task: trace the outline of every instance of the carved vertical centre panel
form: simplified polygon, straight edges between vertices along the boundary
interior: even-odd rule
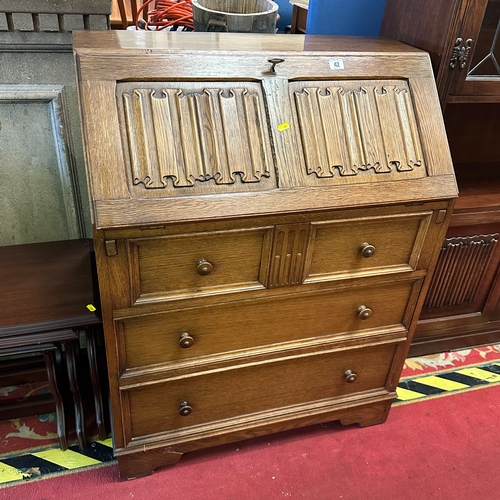
[[[424,309],[430,310],[442,307],[455,307],[474,303],[478,297],[478,293],[482,279],[498,242],[499,234],[494,234],[447,238],[444,243],[439,257],[431,285],[424,304]]]
[[[408,87],[405,82],[399,81],[394,84],[390,82],[378,85],[373,82],[363,82],[354,88],[354,82],[312,82],[306,86],[302,83],[292,83],[292,89],[296,107],[306,166],[307,174],[323,180],[331,179],[332,183],[343,182],[361,182],[360,176],[376,176],[375,180],[386,180],[406,178],[422,177],[426,175],[418,129]]]
[[[302,283],[303,279],[306,251],[308,243],[310,224],[291,224],[276,226],[275,230],[268,284],[268,288],[273,288],[297,285]]]
[[[132,179],[132,184],[148,189],[172,190],[193,187],[197,184],[227,185],[241,185],[257,184],[266,179],[271,179],[274,173],[262,95],[259,85],[250,83],[238,88],[221,83],[216,88],[204,87],[196,90],[193,84],[177,84],[185,88],[172,88],[173,84],[162,84],[161,90],[150,88],[134,88],[133,84],[122,84],[121,95]],[[258,189],[269,188],[261,185]]]

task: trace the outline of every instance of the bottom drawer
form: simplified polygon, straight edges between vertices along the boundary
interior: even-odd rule
[[[151,434],[207,424],[213,428],[217,421],[300,404],[333,398],[364,391],[384,388],[396,350],[400,343],[388,343],[368,347],[290,358],[267,363],[167,381],[122,391],[124,408],[125,426],[129,431],[129,439],[143,437]],[[348,370],[356,375],[346,376]]]

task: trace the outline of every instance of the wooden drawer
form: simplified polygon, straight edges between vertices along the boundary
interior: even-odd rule
[[[129,240],[130,250],[130,260],[133,298],[138,302],[145,302],[157,300],[167,296],[178,295],[196,295],[208,293],[215,290],[226,291],[250,288],[263,288],[267,271],[265,264],[268,259],[262,259],[263,252],[267,252],[272,236],[272,229],[263,227],[242,230],[222,231]]]
[[[312,223],[311,240],[309,247],[307,272],[305,282],[321,281],[344,275],[363,275],[383,272],[413,270],[417,268],[418,261],[430,221],[432,212],[417,213],[322,222]],[[371,246],[366,248],[365,243]]]
[[[408,327],[409,316],[406,312],[414,310],[412,296],[416,298],[422,281],[412,282],[406,281],[374,286],[362,286],[330,292],[297,294],[270,299],[259,299],[228,303],[196,308],[175,310],[170,312],[146,316],[131,317],[115,322],[122,363],[121,371],[160,363],[185,361],[202,356],[215,355],[227,352],[253,348],[346,332],[399,326],[403,329]],[[186,337],[188,333],[187,342],[193,344],[187,348],[180,347]],[[360,310],[364,306],[371,310],[372,314],[363,320],[369,310]]]
[[[263,417],[258,413],[274,409],[278,410],[297,405],[329,400],[356,393],[384,388],[389,374],[398,343],[389,343],[379,345],[301,357],[288,358],[284,360],[167,381],[122,391],[122,397],[127,409],[124,413],[126,428],[130,429],[129,439],[194,426],[209,424],[212,430],[219,425],[231,425],[227,420],[243,416],[248,420],[250,414],[256,419]],[[187,402],[193,411],[185,417],[180,414],[182,402]],[[345,373],[349,370],[358,376],[354,382],[347,382]]]

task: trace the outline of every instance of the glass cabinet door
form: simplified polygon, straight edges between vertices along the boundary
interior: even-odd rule
[[[455,40],[455,44],[450,64],[450,70],[453,74],[453,83],[450,90],[450,94],[455,95],[459,94],[466,95],[486,96],[492,96],[490,100],[495,101],[500,98],[500,0],[469,0],[459,37]]]

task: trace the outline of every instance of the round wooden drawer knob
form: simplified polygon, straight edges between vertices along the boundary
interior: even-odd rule
[[[204,276],[211,274],[212,270],[213,270],[213,266],[211,263],[204,259],[203,259],[198,262],[197,267],[197,271],[199,275]]]
[[[347,383],[353,383],[357,380],[357,376],[358,377],[356,373],[352,372],[352,370],[346,370],[344,374],[345,379]]]
[[[363,243],[360,248],[363,257],[368,258],[372,257],[376,252],[376,250],[374,246],[368,243]]]
[[[359,319],[362,320],[366,320],[372,316],[373,312],[370,308],[363,305],[362,305],[357,309]]]
[[[179,413],[182,416],[187,416],[191,414],[193,410],[192,409],[192,408],[187,401],[185,401],[180,404]]]
[[[179,346],[182,348],[190,348],[194,343],[194,339],[190,334],[186,332],[187,333],[182,333],[179,340]]]

